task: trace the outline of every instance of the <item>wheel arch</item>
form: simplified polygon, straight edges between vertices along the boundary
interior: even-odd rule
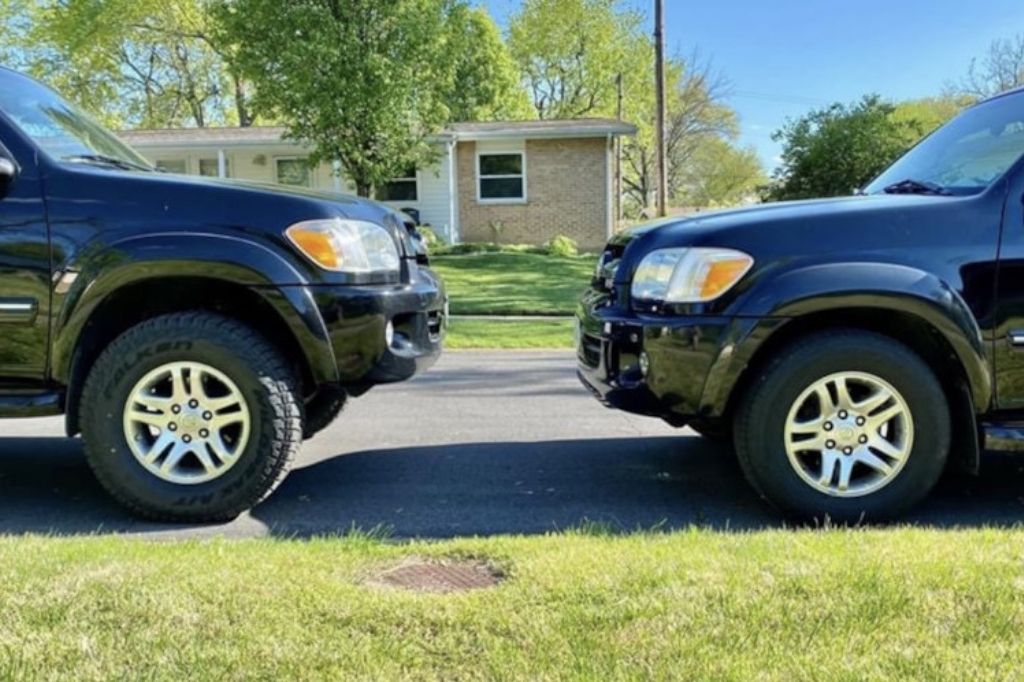
[[[954,424],[953,461],[966,470],[977,471],[980,454],[980,438],[977,415],[989,410],[993,392],[992,370],[983,336],[973,313],[955,288],[928,272],[896,264],[848,263],[817,266],[791,271],[766,280],[743,297],[728,353],[722,353],[716,361],[705,386],[703,403],[710,416],[730,419],[739,397],[765,364],[785,346],[814,333],[837,329],[856,329],[877,333],[901,342],[924,359],[942,384]]]
[[[158,315],[189,310],[206,310],[226,315],[255,328],[294,362],[304,393],[311,393],[317,385],[337,380],[336,364],[324,324],[309,291],[303,286],[274,286],[273,282],[294,281],[300,276],[288,264],[266,248],[243,240],[196,236],[159,235],[149,238],[140,238],[95,255],[75,268],[78,274],[58,305],[52,346],[51,371],[54,381],[66,387],[67,432],[78,433],[79,398],[86,373],[105,345],[132,326]]]

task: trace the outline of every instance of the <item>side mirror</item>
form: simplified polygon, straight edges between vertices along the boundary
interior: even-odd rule
[[[4,157],[0,157],[0,199],[6,195],[17,176],[18,170],[14,162],[9,159]]]

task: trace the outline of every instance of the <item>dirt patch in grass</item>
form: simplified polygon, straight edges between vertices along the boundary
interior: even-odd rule
[[[376,576],[372,582],[388,587],[420,592],[447,593],[490,588],[498,585],[504,578],[503,573],[488,563],[478,560],[430,560],[415,558],[408,559]]]

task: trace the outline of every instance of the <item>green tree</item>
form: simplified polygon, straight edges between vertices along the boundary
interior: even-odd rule
[[[674,186],[672,200],[675,205],[694,207],[716,207],[733,205],[757,196],[757,191],[766,183],[766,176],[755,149],[747,148],[738,148],[722,137],[711,137],[703,140],[693,151],[687,163],[679,169],[679,175]]]
[[[5,66],[13,68],[22,68],[24,63],[25,49],[27,43],[26,37],[30,20],[29,6],[27,0],[0,0],[0,66]]]
[[[243,83],[229,71],[221,47],[213,41],[213,29],[205,0],[40,0],[32,5],[32,25],[26,47],[30,71],[114,126],[172,127],[235,123],[251,124]]]
[[[970,96],[952,94],[944,96],[923,98],[896,103],[892,116],[895,121],[906,123],[911,136],[910,143],[930,133],[948,121],[973,102]]]
[[[451,115],[444,98],[454,83],[456,59],[449,53],[449,18],[462,3],[449,0],[295,0],[285,3],[274,0],[222,0],[218,12],[226,41],[235,46],[234,65],[256,85],[253,102],[256,112],[279,118],[287,126],[288,136],[311,147],[311,163],[338,161],[361,195],[369,196],[373,189],[412,165],[428,161],[434,154],[427,137],[439,130]]]
[[[525,0],[521,8],[509,21],[509,46],[527,85],[537,117],[544,119],[559,119],[612,114],[615,110],[617,97],[616,78],[619,73],[631,76],[626,88],[644,80],[653,57],[649,38],[644,35],[642,13],[622,8],[618,0]]]
[[[775,172],[767,196],[773,200],[796,199],[847,195],[868,182],[904,152],[920,135],[918,124],[894,117],[895,106],[882,100],[876,95],[870,95],[851,105],[836,103],[828,107],[813,111],[801,118],[790,122],[773,134],[773,139],[783,143],[782,164]]]
[[[456,4],[448,20],[448,50],[454,61],[454,69],[451,82],[444,99],[449,109],[449,120],[454,121],[519,120],[533,118],[534,114],[527,94],[522,85],[519,70],[497,26],[485,9]]]

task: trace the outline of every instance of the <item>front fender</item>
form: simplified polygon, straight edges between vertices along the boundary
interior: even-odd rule
[[[830,263],[798,268],[762,280],[739,299],[734,307],[740,327],[748,327],[752,333],[759,325],[744,325],[741,320],[798,318],[820,312],[833,312],[845,309],[878,310],[880,315],[889,310],[916,316],[936,330],[952,348],[964,370],[976,410],[981,411],[988,407],[992,393],[993,380],[984,338],[973,313],[957,290],[933,274],[905,265],[870,263]],[[746,362],[757,348],[750,348],[729,358],[729,362]],[[762,334],[757,337],[758,345],[771,336]],[[776,330],[786,325],[772,325]]]
[[[229,282],[251,288],[276,310],[300,344],[316,380],[325,382],[337,380],[337,369],[327,331],[309,290],[301,286],[277,287],[278,283],[303,283],[307,279],[293,265],[264,245],[238,237],[189,233],[157,233],[132,237],[109,245],[93,245],[84,249],[57,273],[54,307],[52,374],[56,381],[66,384],[70,377],[75,349],[88,320],[109,295],[126,286],[156,278],[192,277]]]

